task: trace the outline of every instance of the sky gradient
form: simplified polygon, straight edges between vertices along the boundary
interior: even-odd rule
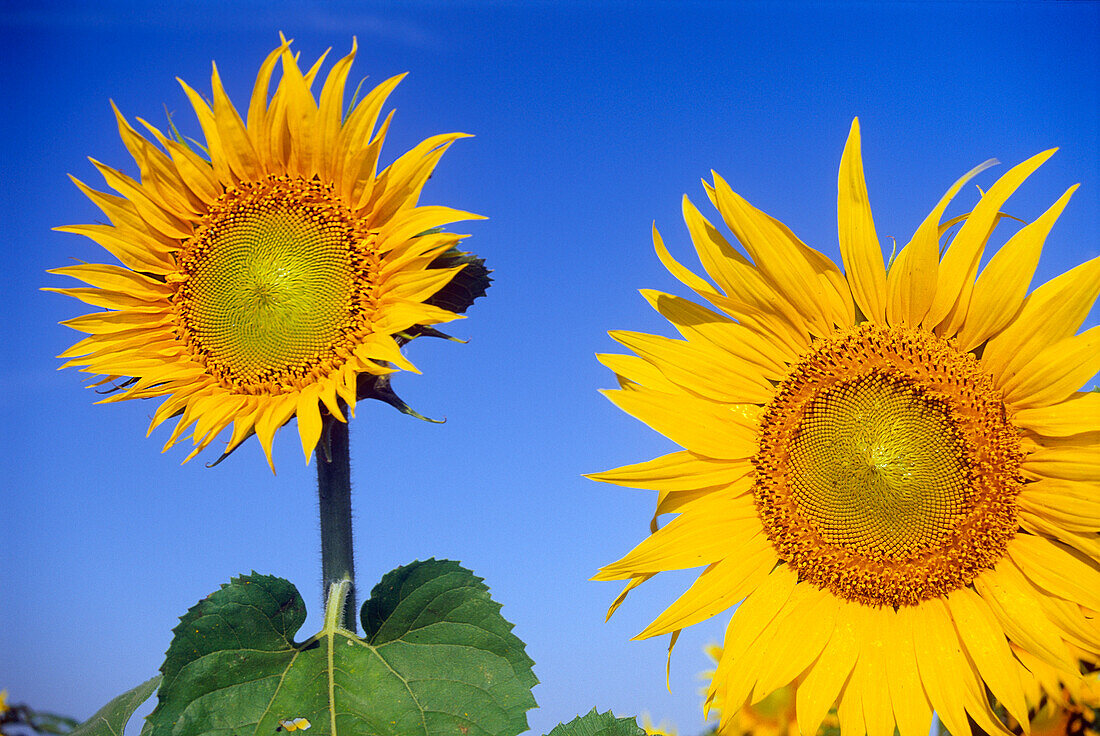
[[[673,655],[669,693],[664,678],[666,638],[628,642],[691,582],[695,572],[662,575],[634,593],[608,624],[603,617],[620,586],[586,581],[599,567],[625,554],[646,533],[656,494],[589,482],[581,474],[649,459],[676,448],[596,393],[616,383],[593,354],[620,351],[605,331],[620,328],[669,335],[674,331],[636,292],[644,287],[685,294],[653,254],[649,230],[655,220],[674,256],[695,264],[679,208],[685,193],[711,218],[700,179],[717,170],[746,199],[786,223],[803,241],[837,260],[836,176],[849,125],[859,115],[868,188],[879,237],[904,243],[954,179],[989,157],[1004,163],[975,180],[984,190],[1008,167],[1050,146],[1062,147],[1008,202],[1009,213],[1031,221],[1076,181],[1082,184],[1048,239],[1033,286],[1100,253],[1100,56],[1100,4],[1094,2],[760,3],[413,2],[373,3],[132,2],[5,4],[0,13],[5,98],[0,209],[4,226],[0,294],[3,386],[0,409],[3,540],[0,546],[0,683],[13,701],[86,718],[110,698],[155,674],[180,614],[231,577],[254,570],[294,581],[310,608],[300,639],[320,628],[319,546],[313,466],[305,466],[293,423],[277,434],[273,477],[255,439],[213,470],[216,449],[181,467],[186,447],[160,453],[168,428],[143,436],[158,401],[97,406],[76,370],[57,371],[57,355],[79,338],[57,322],[92,310],[38,287],[71,285],[44,271],[78,261],[111,261],[93,242],[49,228],[103,219],[65,175],[105,189],[88,156],[133,174],[135,167],[119,139],[109,99],[128,116],[164,124],[166,108],[185,135],[199,128],[175,76],[208,95],[213,59],[238,110],[245,108],[259,64],[285,31],[308,64],[329,46],[335,60],[360,43],[348,86],[410,72],[389,100],[396,113],[382,156],[387,162],[427,136],[455,130],[475,134],[447,151],[420,201],[482,213],[490,219],[456,226],[493,271],[494,286],[450,332],[470,343],[418,340],[405,351],[424,375],[398,375],[393,386],[415,409],[446,424],[424,424],[375,401],[362,404],[351,427],[358,576],[362,591],[393,567],[430,556],[458,560],[484,578],[536,664],[538,709],[528,715],[535,735],[592,708],[674,721],[683,735],[702,731],[698,673],[710,665],[701,647],[722,637],[728,613],[684,632]],[[969,185],[946,215],[965,213],[978,196]],[[987,255],[1015,229],[1006,223],[991,242]]]

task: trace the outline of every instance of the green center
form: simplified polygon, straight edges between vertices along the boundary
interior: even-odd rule
[[[354,325],[354,273],[350,245],[351,227],[330,204],[319,202],[309,183],[299,185],[240,190],[210,221],[193,250],[188,278],[181,292],[187,313],[186,326],[211,366],[236,381],[248,383],[308,372]]]
[[[857,552],[900,558],[943,542],[966,511],[967,480],[964,457],[946,409],[922,394],[915,386],[875,373],[822,391],[810,401],[791,446],[790,469],[791,492],[799,508],[825,540]]]

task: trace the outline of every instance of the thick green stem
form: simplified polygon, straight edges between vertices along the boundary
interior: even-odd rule
[[[340,621],[342,626],[352,632],[356,631],[356,610],[354,577],[349,436],[348,425],[327,415],[322,436],[316,452],[318,481],[323,583],[324,596],[328,595],[332,584],[348,578],[351,584]]]

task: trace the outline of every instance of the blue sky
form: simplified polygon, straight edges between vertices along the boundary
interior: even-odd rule
[[[1094,2],[736,3],[424,2],[379,3],[130,2],[5,4],[0,17],[5,98],[0,209],[3,224],[0,426],[3,538],[0,548],[0,683],[15,701],[86,717],[114,695],[154,675],[179,614],[230,577],[254,569],[293,580],[311,607],[303,637],[319,628],[319,560],[313,468],[304,465],[293,425],[277,436],[273,478],[255,440],[214,470],[197,461],[181,467],[185,448],[159,454],[168,430],[143,438],[156,402],[95,406],[77,371],[56,372],[56,355],[77,338],[56,322],[83,313],[79,302],[36,289],[63,284],[45,269],[110,258],[89,240],[50,231],[53,226],[97,221],[101,214],[67,181],[68,172],[100,186],[88,156],[133,172],[108,104],[160,124],[168,108],[186,133],[198,130],[175,76],[208,93],[211,60],[217,61],[230,96],[244,108],[258,66],[284,30],[309,62],[331,45],[338,59],[357,35],[360,49],[351,77],[372,83],[410,71],[390,100],[397,112],[386,147],[390,159],[430,134],[457,130],[475,134],[447,152],[421,200],[487,214],[465,243],[494,269],[495,286],[451,332],[471,342],[416,341],[407,351],[424,375],[395,378],[396,390],[417,409],[447,423],[423,424],[380,404],[363,404],[352,426],[358,576],[364,589],[396,565],[433,556],[459,560],[485,578],[536,663],[538,709],[528,718],[536,734],[591,708],[672,719],[686,735],[701,730],[697,673],[708,665],[702,646],[721,637],[727,614],[683,633],[672,662],[670,694],[663,678],[667,640],[627,641],[691,582],[691,573],[664,575],[636,592],[608,624],[602,618],[619,587],[586,579],[642,539],[652,510],[652,494],[589,482],[580,474],[647,459],[675,448],[598,396],[615,382],[593,353],[616,351],[609,328],[672,333],[636,292],[641,287],[681,292],[651,251],[650,228],[655,219],[673,253],[692,262],[679,208],[684,193],[709,212],[699,180],[715,168],[742,195],[791,227],[804,241],[836,259],[836,171],[851,119],[860,116],[867,178],[879,236],[904,243],[950,183],[990,156],[1010,165],[1054,145],[1062,148],[1008,203],[1011,214],[1032,220],[1074,182],[1083,183],[1047,242],[1035,284],[1100,253],[1100,56],[1100,4]],[[947,215],[963,213],[978,193],[971,186]],[[977,180],[988,188],[998,169]]]

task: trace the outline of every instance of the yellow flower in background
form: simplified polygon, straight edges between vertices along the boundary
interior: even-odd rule
[[[1066,678],[1058,671],[1040,660],[1014,648],[1015,653],[1034,676],[1034,680],[1025,684],[1025,696],[1030,708],[1030,736],[1100,736],[1100,673],[1097,662],[1079,649],[1070,645],[1071,654],[1079,659],[1081,667],[1087,674],[1082,679]],[[1022,732],[1023,728],[1011,717],[1008,725],[1016,732]]]
[[[677,736],[677,730],[673,725],[663,720],[660,724],[655,725],[648,713],[642,713],[642,728],[648,736]]]
[[[706,194],[748,254],[737,252],[685,196],[684,217],[700,259],[714,285],[673,260],[654,228],[655,247],[666,268],[712,306],[651,290],[642,295],[683,334],[683,341],[627,331],[610,333],[637,356],[600,356],[619,377],[620,390],[606,392],[615,404],[685,448],[662,458],[590,476],[598,480],[659,491],[656,514],[678,513],[622,559],[601,569],[594,579],[629,581],[611,611],[630,590],[661,571],[706,566],[693,585],[637,637],[643,638],[680,630],[735,606],[707,703],[755,703],[797,680],[796,706],[801,733],[814,733],[835,703],[844,736],[927,735],[934,709],[952,734],[969,733],[967,714],[987,733],[1006,732],[986,699],[986,687],[1013,718],[1027,720],[1026,688],[1034,679],[1014,651],[1041,661],[1071,683],[1081,676],[1069,646],[1100,653],[1100,538],[1099,463],[1100,394],[1077,390],[1100,369],[1100,326],[1075,335],[1100,291],[1100,258],[1092,259],[1027,293],[1042,245],[1075,188],[1010,238],[978,274],[983,250],[1007,199],[1054,151],[1044,152],[1007,171],[981,198],[941,256],[942,214],[964,183],[988,165],[978,166],[951,187],[887,270],[873,223],[861,162],[859,127],[855,120],[840,165],[838,204],[839,239],[846,272],[800,241],[786,226],[743,200],[716,174]]]
[[[62,323],[89,335],[61,355],[69,365],[105,377],[96,385],[126,377],[125,389],[104,401],[167,396],[154,415],[149,432],[168,418],[180,417],[164,449],[189,436],[197,453],[232,423],[226,454],[255,432],[270,462],[274,432],[295,416],[307,462],[321,434],[321,406],[343,422],[342,401],[354,412],[359,376],[383,377],[399,369],[416,370],[401,353],[398,342],[460,315],[430,301],[466,265],[455,257],[443,268],[436,259],[452,250],[461,236],[437,231],[443,224],[479,216],[442,206],[416,206],[422,189],[444,151],[465,133],[432,136],[379,171],[380,151],[393,113],[378,124],[382,106],[401,76],[385,81],[344,112],[344,91],[356,48],[332,67],[316,100],[311,90],[325,56],[303,74],[286,39],[262,64],[243,120],[225,93],[215,65],[210,103],[181,80],[206,138],[203,152],[139,119],[152,141],[137,132],[116,108],[119,131],[140,172],[139,180],[92,160],[118,197],[75,183],[109,217],[111,224],[68,226],[57,229],[88,236],[108,250],[123,265],[81,264],[50,271],[85,281],[90,287],[51,289],[106,309]],[[283,73],[269,98],[270,82],[277,63]]]

